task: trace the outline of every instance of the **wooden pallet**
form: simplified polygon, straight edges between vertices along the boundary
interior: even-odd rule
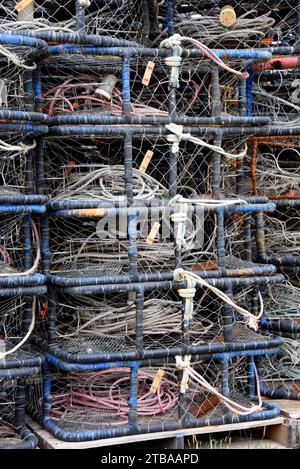
[[[272,400],[268,399],[268,401],[278,406],[281,410],[281,414],[285,419],[284,423],[277,427],[272,428],[268,428],[267,433],[268,437],[277,442],[289,448],[294,448],[300,446],[300,401],[290,400]]]
[[[192,428],[173,431],[169,431],[153,433],[149,433],[140,435],[131,435],[115,438],[83,442],[70,443],[59,440],[53,436],[47,431],[43,429],[35,422],[28,418],[27,424],[39,440],[39,448],[44,449],[84,449],[106,447],[133,443],[154,441],[160,440],[160,444],[161,448],[183,448],[184,437],[195,435],[207,435],[224,432],[232,432],[236,431],[268,427],[277,427],[283,425],[285,420],[282,416],[269,420],[231,424],[216,426],[197,428]]]

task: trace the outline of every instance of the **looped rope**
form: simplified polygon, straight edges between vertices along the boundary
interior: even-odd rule
[[[32,145],[27,145],[22,142],[16,145],[12,145],[0,139],[0,149],[6,151],[15,151],[19,153],[25,154],[31,150],[35,149],[36,147],[36,141],[34,141]]]
[[[18,55],[10,51],[2,45],[0,45],[0,55],[1,55],[5,56],[8,60],[9,61],[13,62],[15,65],[26,70],[32,71],[36,69],[37,67],[37,65],[36,64],[30,65],[25,64],[19,57]]]
[[[172,123],[165,126],[172,134],[167,135],[167,141],[173,144],[172,147],[172,153],[179,153],[179,145],[181,141],[189,141],[197,145],[205,147],[218,153],[230,159],[241,159],[245,157],[247,153],[248,148],[246,144],[242,152],[235,154],[230,153],[224,150],[223,148],[216,145],[212,145],[197,137],[192,136],[190,133],[183,133],[184,127],[181,125],[179,125]]]
[[[236,311],[244,317],[245,322],[248,327],[256,331],[259,327],[259,321],[262,316],[264,311],[264,307],[262,297],[259,291],[258,293],[260,304],[260,313],[256,316],[249,311],[239,306],[231,300],[231,298],[222,291],[206,282],[206,281],[194,273],[186,271],[182,268],[174,269],[174,280],[177,281],[187,280],[189,278],[193,279],[202,287],[209,289],[211,291],[219,298],[225,303],[232,307]]]
[[[190,379],[211,393],[217,396],[222,403],[232,412],[241,415],[248,415],[261,410],[262,408],[262,401],[260,392],[260,388],[259,379],[255,365],[254,366],[254,370],[256,381],[257,392],[258,398],[258,404],[255,404],[248,408],[238,403],[227,397],[222,394],[215,388],[201,375],[193,369],[190,363],[191,356],[189,355],[183,358],[179,356],[175,357],[176,361],[176,365],[177,369],[183,372],[181,383],[181,393],[185,393],[188,388],[188,383]]]
[[[164,40],[160,43],[160,47],[169,48],[169,49],[175,46],[179,46],[184,42],[189,42],[201,51],[204,55],[215,63],[221,68],[228,72],[232,73],[241,79],[247,79],[250,75],[246,72],[241,72],[234,69],[225,64],[219,56],[214,52],[198,40],[178,34],[174,34],[174,35]]]

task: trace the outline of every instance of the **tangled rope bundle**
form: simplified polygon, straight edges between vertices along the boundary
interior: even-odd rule
[[[53,199],[76,198],[98,198],[106,200],[115,200],[122,201],[126,200],[125,191],[125,183],[124,178],[125,176],[124,167],[120,165],[109,166],[105,165],[99,165],[99,168],[85,173],[81,173],[79,164],[79,173],[76,165],[68,167],[71,172],[62,187],[58,187],[56,191],[57,195],[53,194]],[[163,185],[148,174],[135,169],[132,172],[134,198],[141,200],[157,198],[163,198],[167,196],[168,190]]]
[[[86,77],[84,74],[79,82],[78,79],[69,78],[61,84],[57,86],[48,88],[44,93],[45,103],[43,110],[49,114],[49,116],[54,116],[62,113],[85,112],[100,112],[120,117],[123,113],[122,103],[123,104],[121,91],[117,85],[113,88],[111,100],[107,100],[95,94],[95,92],[99,86],[101,79],[100,77]],[[132,115],[148,116],[152,115],[161,116],[169,116],[168,111],[157,108],[147,104],[142,100],[143,96],[142,94],[135,98],[133,97],[131,104],[131,111]],[[160,83],[157,83],[156,87],[160,87]],[[73,61],[77,56],[72,56]],[[158,102],[160,106],[164,103]]]
[[[257,42],[269,32],[275,24],[275,20],[271,16],[271,11],[264,14],[258,15],[256,10],[251,9],[242,15],[238,16],[236,22],[230,30],[226,30],[220,22],[219,15],[214,16],[213,13],[207,15],[190,13],[186,14],[180,13],[176,14],[174,20],[174,26],[177,32],[183,36],[192,37],[206,44],[215,46],[221,44],[228,43],[233,44],[247,43],[252,44]]]
[[[57,314],[58,318],[66,310],[75,318],[67,324],[63,321],[57,328],[58,336],[66,339],[82,334],[91,334],[94,336],[134,336],[136,333],[136,308],[135,304],[123,306],[124,301],[119,303],[102,301],[92,298],[77,297],[72,300],[77,300],[83,306],[68,305],[67,310],[65,301],[59,304],[59,309]],[[175,333],[181,334],[182,324],[182,303],[178,301],[156,298],[152,298],[144,300],[143,315],[143,331],[144,335],[167,335]],[[214,328],[214,323],[208,318],[196,314],[191,329],[191,333],[198,336],[205,335]],[[195,305],[196,312],[200,314],[200,309]]]

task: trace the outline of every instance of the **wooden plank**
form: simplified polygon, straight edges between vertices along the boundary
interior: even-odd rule
[[[285,424],[279,425],[271,426],[266,429],[266,433],[267,437],[286,447],[287,448],[293,448],[295,442],[292,425],[283,423]]]
[[[270,425],[280,425],[284,423],[284,417],[278,417],[270,420],[239,423],[216,426],[195,428],[183,429],[172,431],[133,435],[92,441],[71,443],[59,440],[53,436],[47,431],[42,429],[37,423],[28,418],[26,422],[38,439],[40,448],[55,449],[84,449],[126,444],[153,440],[157,440],[195,435],[207,435],[212,433],[229,432],[254,428],[266,427]]]
[[[276,405],[281,409],[281,413],[282,415],[292,419],[300,419],[300,401],[293,400],[289,400],[281,399],[283,400],[277,399],[279,400],[275,399],[274,400],[268,399],[268,403],[269,402]]]

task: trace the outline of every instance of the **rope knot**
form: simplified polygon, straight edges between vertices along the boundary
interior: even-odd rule
[[[259,326],[259,317],[256,317],[252,315],[250,316],[245,318],[245,322],[248,327],[256,331],[258,330]]]
[[[90,0],[79,0],[79,6],[84,9],[85,9],[91,6],[91,4]]]
[[[170,49],[174,47],[175,46],[180,46],[182,41],[182,36],[179,34],[175,34],[164,40],[160,43],[160,47],[162,48],[166,48]]]
[[[174,281],[181,281],[185,279],[186,277],[186,272],[185,270],[181,268],[176,268],[178,269],[175,269],[173,274],[174,276]]]
[[[191,278],[187,278],[186,280],[187,286],[186,288],[180,289],[177,290],[179,295],[180,296],[185,299],[191,299],[195,296],[196,290],[196,282],[195,280]]]
[[[172,147],[172,153],[178,153],[179,151],[179,145],[181,141],[186,141],[190,140],[192,136],[191,135],[190,133],[183,133],[184,128],[182,125],[178,125],[174,123],[170,123],[165,126],[167,130],[168,130],[173,133],[167,135],[167,141],[173,144]]]
[[[191,364],[191,355],[186,355],[183,359],[180,355],[175,357],[176,363],[176,368],[181,371],[182,371],[182,377],[180,387],[180,392],[183,394],[188,390],[189,372]]]
[[[186,369],[191,366],[191,355],[187,355],[183,357],[179,356],[175,356],[176,364],[176,368],[181,371]]]

